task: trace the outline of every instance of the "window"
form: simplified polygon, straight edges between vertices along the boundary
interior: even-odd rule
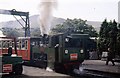
[[[1,40],[3,41],[0,41],[0,48],[7,48],[12,47],[14,50],[14,42],[12,41],[4,40],[6,41]]]
[[[21,42],[22,47],[20,48],[25,49],[25,40],[22,40],[22,44]]]
[[[2,47],[2,41],[0,41],[0,50]]]
[[[67,48],[72,47],[70,48],[74,47],[72,48],[78,48],[82,47],[82,41],[80,39],[76,38],[65,38],[65,47]]]
[[[23,40],[19,41],[19,44],[21,44],[20,49],[26,50],[27,48],[28,50],[28,41],[26,40]]]
[[[14,49],[15,44],[14,43],[12,40],[12,48]]]
[[[25,49],[29,49],[27,48],[28,46],[28,42],[29,41],[25,40]]]
[[[40,51],[40,41],[33,41],[31,42],[32,48],[32,52],[37,53],[41,52]]]

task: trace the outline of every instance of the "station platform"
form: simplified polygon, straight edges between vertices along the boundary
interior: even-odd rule
[[[120,63],[115,62],[115,66],[112,66],[112,64],[110,61],[108,65],[106,65],[106,61],[98,60],[85,60],[83,63],[82,67],[84,68],[82,69],[91,70],[98,71],[108,73],[119,74],[120,76]]]

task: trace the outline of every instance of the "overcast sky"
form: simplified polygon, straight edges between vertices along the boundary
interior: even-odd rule
[[[58,5],[54,12],[53,11],[53,16],[57,17],[66,18],[80,18],[84,20],[95,21],[103,21],[106,17],[109,21],[110,20],[116,19],[117,22],[118,18],[118,1],[120,0],[58,0]],[[40,3],[40,0],[0,0],[0,9],[5,9],[9,10],[14,9],[21,11],[25,11],[25,12],[29,11],[30,12],[30,16],[37,14],[39,14],[39,7],[38,7]],[[3,21],[11,20],[13,18],[12,16],[4,15],[0,15],[0,22]]]

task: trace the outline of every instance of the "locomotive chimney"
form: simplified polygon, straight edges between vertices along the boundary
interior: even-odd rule
[[[43,44],[46,45],[47,40],[48,36],[47,34],[43,34],[42,39]]]
[[[44,33],[43,38],[47,38],[47,34],[45,34]]]

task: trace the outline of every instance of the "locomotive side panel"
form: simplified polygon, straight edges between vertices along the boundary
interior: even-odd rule
[[[48,67],[50,67],[52,69],[54,69],[55,56],[55,48],[50,47],[46,47],[45,49],[46,55],[47,53],[47,57]]]

